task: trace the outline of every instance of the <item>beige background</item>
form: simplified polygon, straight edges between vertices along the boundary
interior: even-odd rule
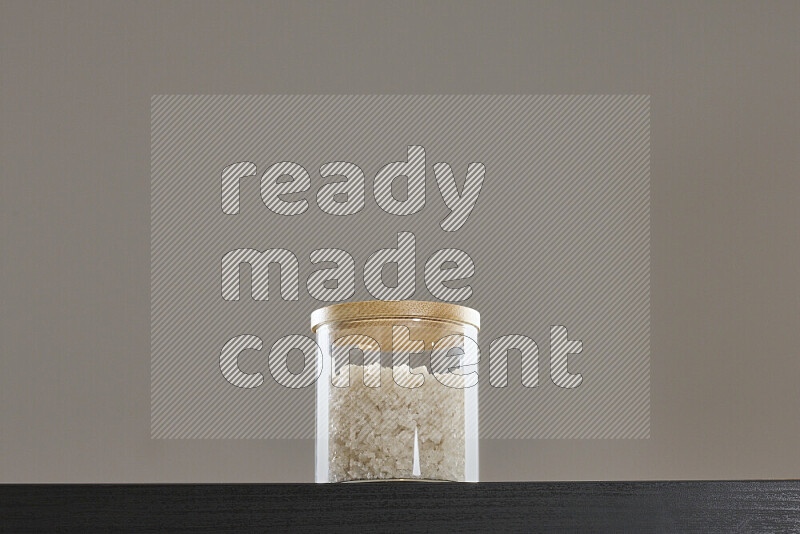
[[[375,3],[371,2],[1,2],[2,123],[0,261],[3,288],[0,342],[0,482],[312,481],[312,441],[156,440],[149,439],[149,106],[152,93],[636,93],[652,95],[652,436],[650,440],[570,441],[482,441],[482,480],[783,478],[800,476],[800,358],[800,240],[798,236],[800,147],[800,2]]]

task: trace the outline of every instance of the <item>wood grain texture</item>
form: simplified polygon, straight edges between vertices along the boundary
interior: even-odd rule
[[[311,315],[311,331],[315,331],[320,325],[333,322],[348,321],[368,321],[372,319],[413,318],[437,321],[445,321],[469,324],[480,330],[480,314],[475,309],[460,305],[436,301],[400,300],[402,301],[373,301],[349,302],[331,305],[313,311]]]
[[[58,531],[201,532],[282,531],[303,532],[349,532],[356,531],[403,532],[449,531],[454,532],[535,532],[539,531],[638,532],[800,532],[800,481],[719,481],[711,482],[600,482],[528,483],[414,483],[210,485],[0,485],[0,518],[3,532]]]

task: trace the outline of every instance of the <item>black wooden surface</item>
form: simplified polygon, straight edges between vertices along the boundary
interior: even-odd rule
[[[800,481],[719,481],[711,482],[601,482],[452,484],[448,483],[411,483],[212,485],[0,485],[0,515],[3,532],[45,531],[218,532],[262,531],[325,532],[345,531],[414,532],[437,531],[464,532],[535,532],[540,531],[633,532],[800,532]]]

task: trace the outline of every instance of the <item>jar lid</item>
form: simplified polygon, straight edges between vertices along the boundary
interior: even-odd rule
[[[476,310],[463,306],[448,303],[438,302],[404,300],[402,301],[375,301],[351,302],[333,305],[315,310],[311,315],[311,329],[314,333],[318,327],[327,323],[349,320],[392,318],[415,318],[458,322],[469,324],[480,330],[480,315]]]

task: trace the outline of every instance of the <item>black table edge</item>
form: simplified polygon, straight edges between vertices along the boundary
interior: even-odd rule
[[[537,482],[438,483],[292,484],[0,484],[0,529],[5,532],[116,531],[139,532],[230,532],[253,531],[330,532],[366,530],[388,532],[446,531],[455,532],[535,532],[539,531],[640,532],[800,532],[800,480],[741,480],[737,481]]]

